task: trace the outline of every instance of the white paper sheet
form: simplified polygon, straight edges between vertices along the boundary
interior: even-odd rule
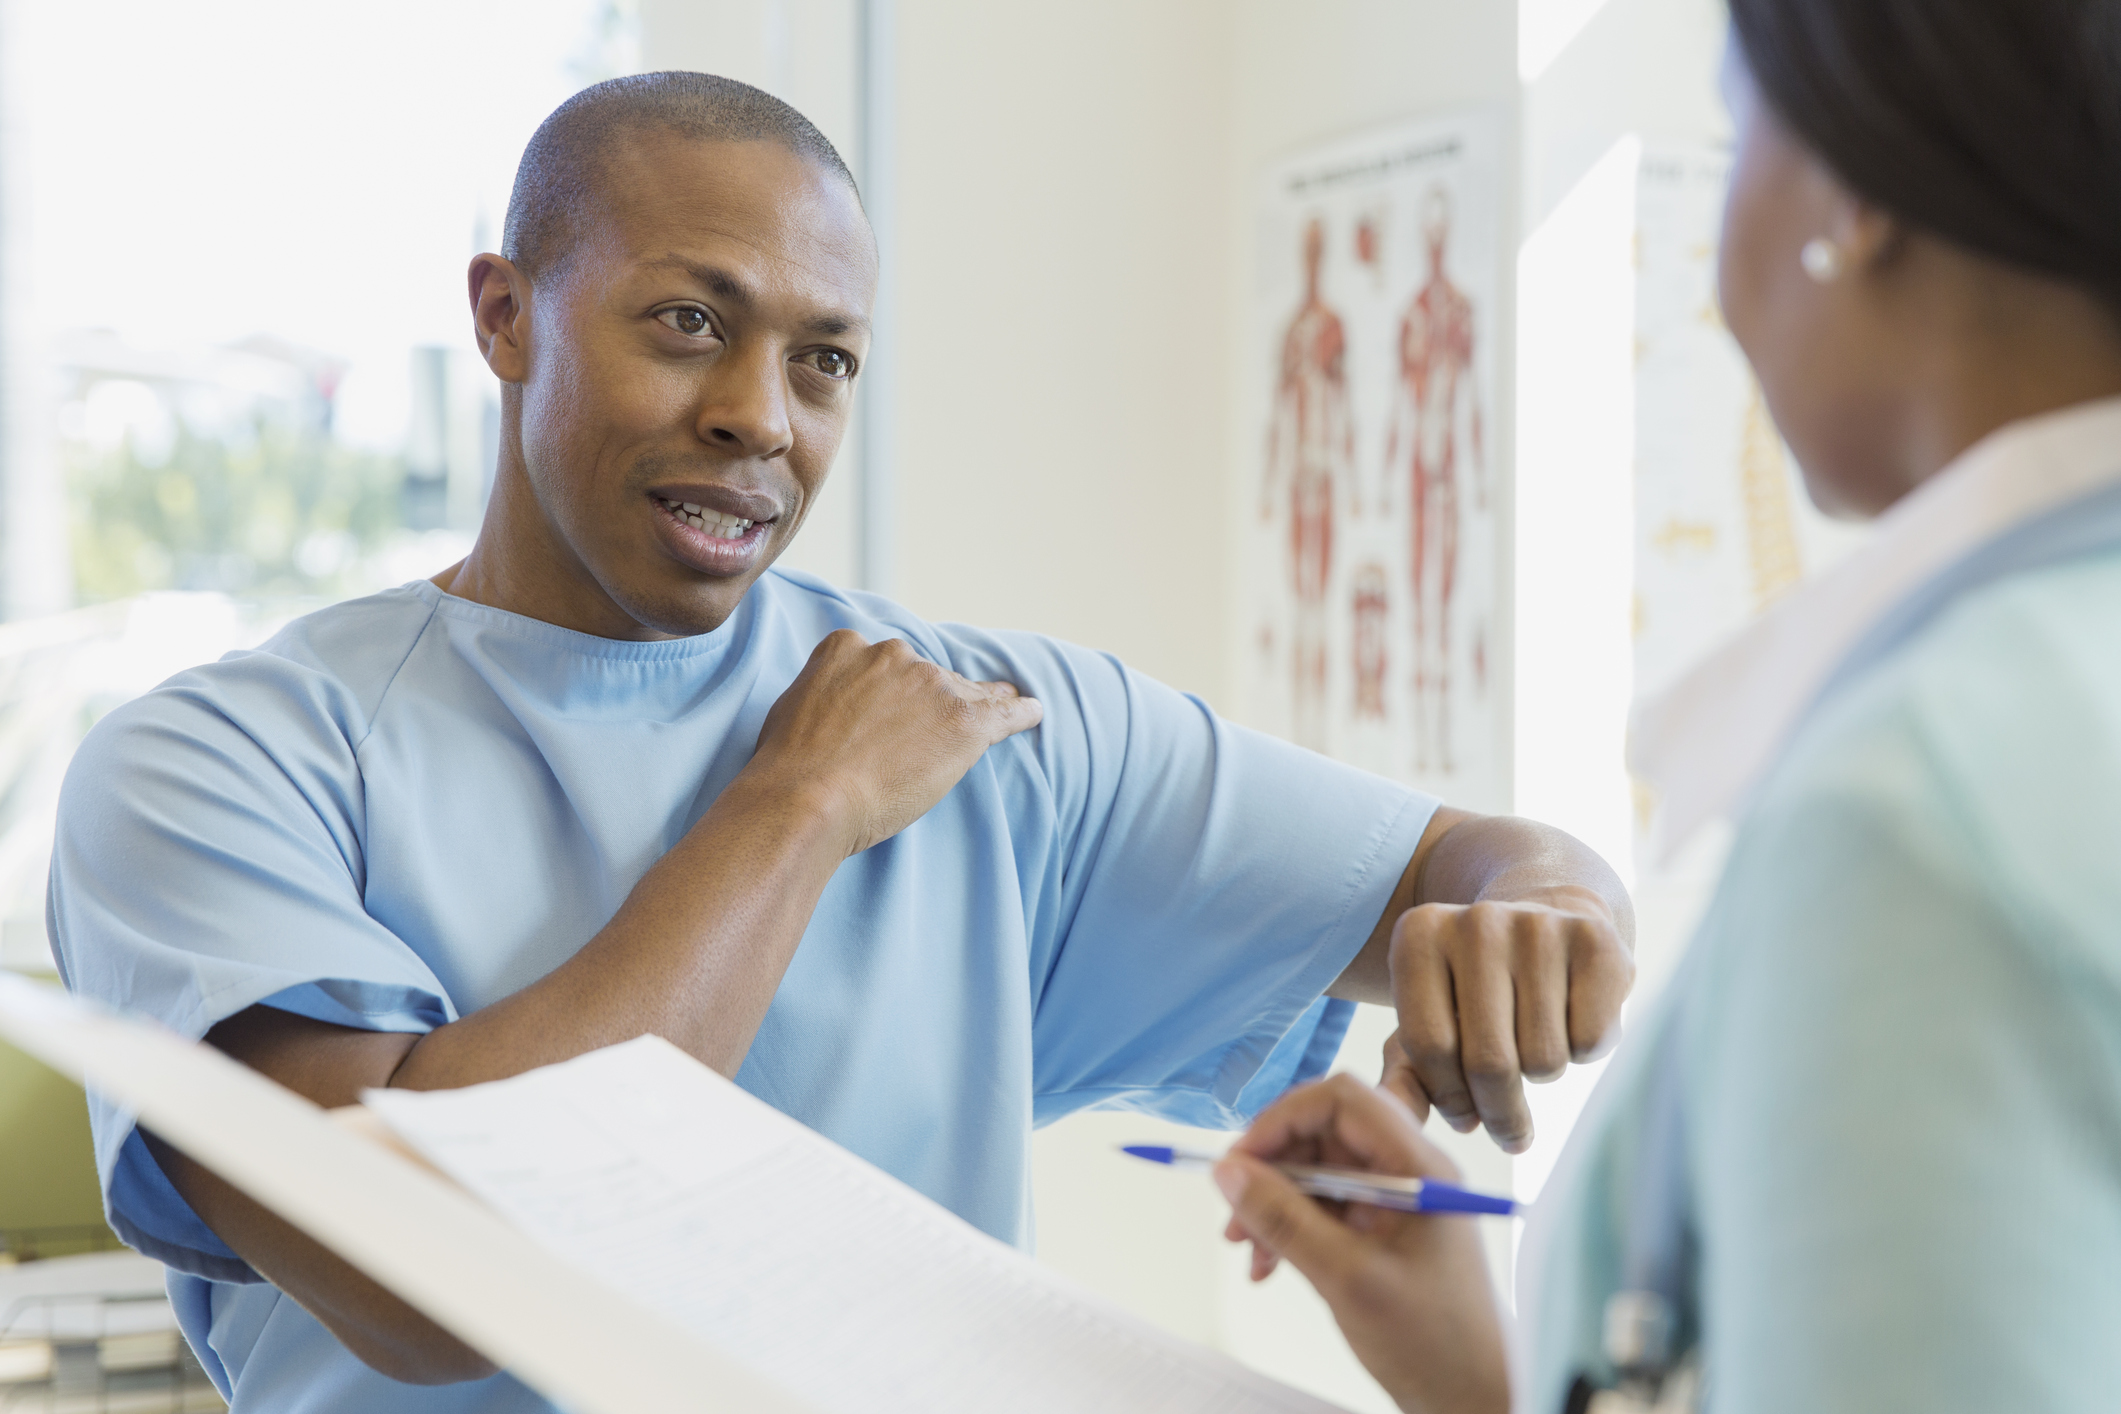
[[[452,1185],[330,1122],[318,1107],[220,1054],[155,1026],[73,1000],[57,989],[0,971],[0,1038],[129,1107],[153,1130],[360,1268],[521,1379],[578,1414],[638,1414],[642,1411],[740,1411],[744,1414],[814,1414],[814,1409],[682,1329],[671,1317],[615,1292],[511,1226]]]
[[[404,1139],[521,1229],[707,1344],[741,1353],[763,1377],[830,1412],[1057,1414],[1322,1414],[1334,1407],[1275,1383],[1209,1350],[1179,1341],[1087,1295],[914,1191],[769,1107],[665,1042],[651,1036],[505,1081],[449,1092],[378,1091],[363,1098]]]

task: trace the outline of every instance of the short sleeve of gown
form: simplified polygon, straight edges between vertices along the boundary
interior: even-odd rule
[[[1354,1004],[1321,997],[1371,934],[1439,802],[1394,783],[1218,718],[1204,703],[1132,672],[1114,658],[1029,634],[989,634],[953,625],[942,630],[953,668],[977,679],[1007,679],[1043,704],[1043,723],[991,752],[1014,810],[1047,818],[1015,822],[1018,838],[1043,841],[1036,857],[1018,859],[1031,917],[1035,1118],[1042,1123],[1083,1107],[1136,1108],[1202,1127],[1235,1128],[1291,1084],[1320,1075],[1338,1052]]]
[[[72,764],[62,791],[48,900],[48,928],[68,988],[197,1038],[225,1018],[260,1002],[352,1028],[424,1033],[454,1018],[443,987],[426,963],[363,910],[362,793],[355,757],[361,713],[343,689],[322,673],[258,652],[183,675],[111,714],[91,732]],[[112,1228],[129,1244],[177,1269],[221,1281],[258,1279],[194,1214],[166,1180],[126,1112],[92,1094],[90,1104],[98,1166]]]

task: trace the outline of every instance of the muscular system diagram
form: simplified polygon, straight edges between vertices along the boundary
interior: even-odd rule
[[[1245,415],[1250,422],[1238,531],[1248,640],[1240,686],[1249,723],[1362,767],[1458,799],[1505,800],[1507,791],[1498,695],[1489,686],[1488,641],[1497,610],[1498,528],[1486,478],[1483,391],[1495,385],[1493,323],[1502,260],[1500,126],[1482,114],[1392,124],[1300,152],[1262,175]]]
[[[1454,769],[1452,694],[1454,602],[1460,589],[1460,534],[1463,519],[1461,457],[1476,505],[1486,505],[1481,412],[1475,365],[1475,323],[1472,303],[1445,273],[1453,213],[1447,192],[1432,186],[1422,198],[1422,225],[1428,272],[1399,321],[1394,412],[1387,440],[1382,505],[1389,509],[1395,483],[1404,482],[1409,498],[1413,723],[1416,770]],[[1482,675],[1485,645],[1475,640],[1470,671]]]
[[[1388,625],[1389,600],[1386,568],[1373,560],[1362,565],[1354,574],[1351,609],[1353,622],[1351,640],[1354,677],[1354,713],[1357,718],[1383,722],[1387,718],[1386,683],[1389,668]]]
[[[1322,300],[1319,278],[1325,239],[1323,223],[1314,218],[1305,229],[1303,252],[1306,291],[1283,337],[1266,449],[1261,505],[1262,519],[1271,519],[1278,490],[1287,487],[1286,558],[1292,601],[1288,648],[1293,738],[1321,750],[1326,743],[1328,660],[1327,615],[1335,534],[1337,485],[1353,491],[1354,440],[1347,385],[1347,336],[1341,317]]]

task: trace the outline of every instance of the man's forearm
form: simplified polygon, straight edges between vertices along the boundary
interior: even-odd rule
[[[178,1192],[209,1227],[261,1274],[307,1310],[364,1363],[391,1378],[414,1384],[443,1384],[482,1378],[496,1372],[492,1363],[379,1284],[221,1178],[150,1135],[149,1149]]]
[[[784,789],[740,776],[685,838],[649,870],[608,925],[565,964],[521,991],[418,1040],[389,1079],[389,1084],[418,1089],[452,1088],[519,1073],[644,1034],[660,1034],[727,1076],[738,1070],[825,887],[846,853],[840,825],[825,804],[805,789]]]

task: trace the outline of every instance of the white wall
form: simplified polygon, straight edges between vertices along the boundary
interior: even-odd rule
[[[994,4],[979,0],[900,0],[898,7],[899,394],[896,487],[899,598],[926,615],[1035,629],[1116,652],[1154,676],[1226,702],[1223,498],[1228,173],[1222,140],[1229,106],[1231,32],[1220,0],[1083,0],[1067,5]]]

